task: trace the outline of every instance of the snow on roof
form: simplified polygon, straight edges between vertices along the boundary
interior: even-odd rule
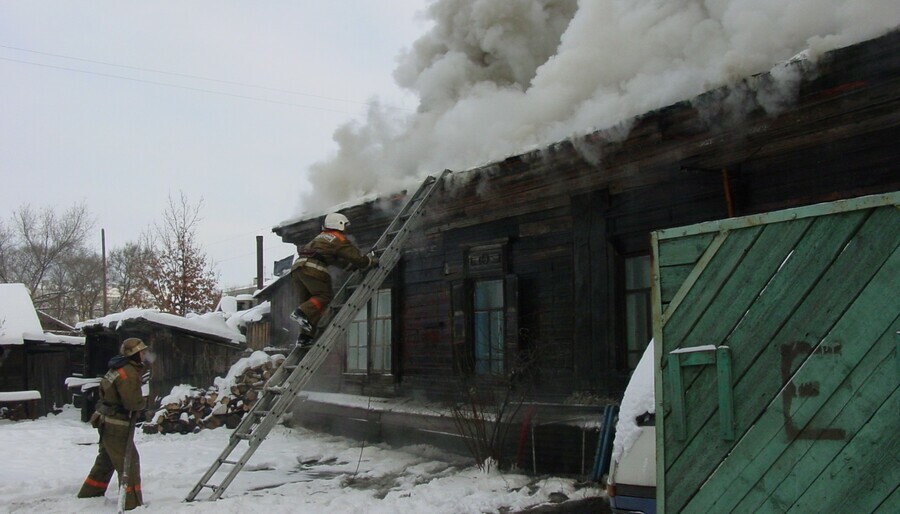
[[[99,325],[110,328],[117,329],[123,321],[134,319],[144,319],[151,322],[200,334],[210,335],[229,340],[234,343],[246,343],[246,337],[226,323],[226,314],[222,312],[213,312],[200,315],[190,314],[184,317],[161,312],[157,309],[147,309],[131,308],[120,313],[116,313],[100,318],[78,323],[75,328],[81,328]]]
[[[226,325],[234,330],[239,331],[240,327],[243,327],[246,323],[258,321],[266,314],[271,313],[271,305],[269,301],[265,301],[259,305],[243,311],[238,311],[227,317]]]
[[[59,325],[67,330],[74,330],[74,327],[63,321],[56,318],[41,310],[37,310],[38,317],[42,322],[42,326],[44,322],[49,320],[51,322]]]
[[[85,345],[85,337],[81,336],[70,336],[58,335],[47,332],[43,333],[33,333],[27,332],[23,334],[23,338],[28,341],[37,341],[49,343],[76,345]]]
[[[285,227],[304,221],[324,216],[329,213],[336,212],[347,208],[356,206],[375,201],[379,198],[379,194],[375,193],[371,193],[333,206],[323,211],[304,212],[297,216],[284,220],[274,227],[273,230]]]
[[[42,327],[32,302],[28,289],[21,282],[11,284],[0,284],[0,345],[24,345],[23,333],[42,333]]]

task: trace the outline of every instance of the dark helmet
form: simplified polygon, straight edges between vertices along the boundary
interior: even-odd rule
[[[142,340],[138,338],[127,338],[122,344],[120,349],[120,353],[125,357],[129,357],[139,352],[148,348]]]

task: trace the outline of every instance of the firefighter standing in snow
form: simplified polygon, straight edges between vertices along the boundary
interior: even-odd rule
[[[103,496],[114,471],[116,471],[121,481],[127,447],[131,445],[131,461],[126,488],[125,510],[130,510],[142,504],[139,455],[129,435],[131,413],[145,409],[145,400],[142,395],[143,352],[148,348],[139,338],[127,338],[121,346],[121,354],[109,360],[109,370],[101,379],[99,392],[100,396],[96,411],[91,418],[91,424],[98,429],[100,436],[99,451],[92,468],[78,494],[79,498]]]
[[[359,269],[368,269],[378,264],[378,259],[372,255],[363,255],[357,247],[349,241],[343,232],[350,223],[344,215],[337,213],[332,213],[325,216],[321,233],[306,245],[298,250],[299,258],[292,266],[292,277],[302,303],[291,316],[302,326],[298,343],[304,346],[310,344],[314,336],[315,328],[333,297],[332,280],[328,270],[328,265],[339,264],[348,264]]]

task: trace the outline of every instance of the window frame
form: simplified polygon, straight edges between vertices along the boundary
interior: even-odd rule
[[[649,252],[637,252],[621,256],[619,271],[620,288],[619,286],[621,302],[620,313],[622,337],[621,338],[622,362],[625,368],[631,370],[635,368],[652,336],[652,265]],[[631,325],[633,318],[629,312],[629,300],[634,297],[643,298],[643,313],[646,323],[644,327],[646,341],[638,341],[640,336]],[[645,260],[646,264],[644,276],[647,284],[636,287],[629,287],[629,262],[638,259]]]
[[[344,373],[349,375],[370,376],[394,376],[395,331],[396,297],[393,288],[387,287],[376,290],[373,296],[359,312],[349,326],[345,339],[343,366]],[[365,333],[365,346],[358,344],[351,346],[351,337],[359,330],[354,330],[354,326],[363,326]],[[351,354],[354,350],[357,354],[357,365],[361,360],[361,356],[365,354],[365,368],[359,367],[351,368]],[[378,316],[378,307],[383,304],[378,302],[383,295],[387,295],[387,316]],[[378,353],[375,349],[379,346],[388,350],[382,353],[382,364],[385,368],[376,366],[373,361]],[[375,339],[379,333],[386,335],[386,340],[381,344]],[[378,330],[375,325],[380,322],[386,325],[386,329]]]
[[[471,284],[472,370],[475,375],[501,375],[507,372],[506,355],[506,319],[507,315],[506,282],[503,278],[482,278],[478,279],[472,279]],[[479,284],[495,284],[499,290],[499,304],[492,304],[479,309]],[[487,316],[487,345],[486,352],[479,352],[480,340],[480,335],[486,332],[479,327],[479,317]],[[485,354],[487,358],[480,358],[480,354]],[[493,340],[496,333],[497,339]],[[495,358],[495,353],[500,355]]]

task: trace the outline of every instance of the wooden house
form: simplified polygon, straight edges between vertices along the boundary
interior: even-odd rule
[[[623,127],[591,133],[468,171],[457,172],[429,202],[423,221],[404,249],[402,261],[352,328],[347,343],[333,350],[312,387],[320,391],[437,400],[453,399],[461,378],[474,378],[488,384],[527,365],[533,403],[562,408],[589,398],[616,401],[652,335],[650,232],[656,230],[819,203],[900,189],[897,142],[900,138],[900,31],[827,54],[814,65],[802,61],[784,64],[801,77],[789,102],[767,110],[759,99],[775,87],[775,79],[767,73],[634,118]],[[351,221],[350,234],[364,251],[373,244],[405,198],[398,195],[340,209]],[[274,326],[293,329],[287,314],[297,306],[290,280],[280,280],[269,293]],[[304,244],[319,231],[320,217],[286,223],[273,229],[285,242]]]

